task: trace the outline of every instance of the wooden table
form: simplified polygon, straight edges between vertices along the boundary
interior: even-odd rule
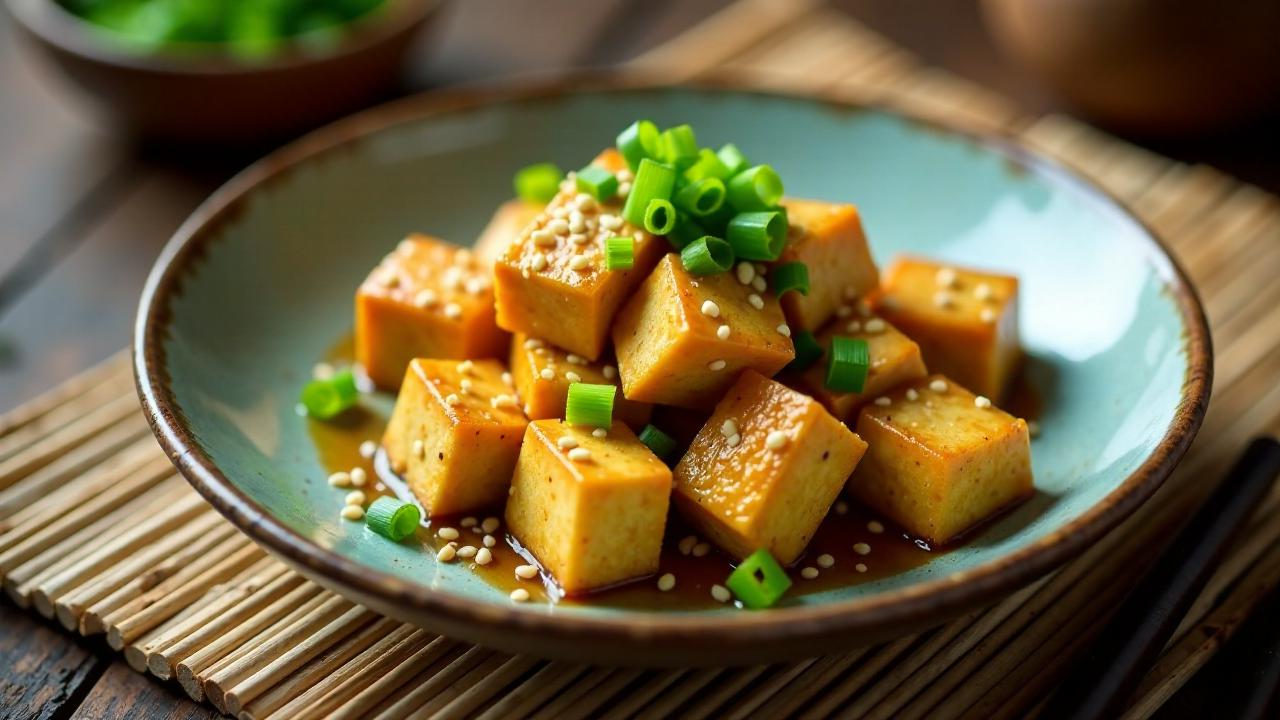
[[[139,289],[157,252],[178,224],[205,196],[258,153],[231,157],[137,145],[102,125],[59,78],[53,77],[17,44],[7,16],[0,18],[0,412],[119,350],[128,342]],[[538,0],[469,0],[450,4],[431,41],[422,44],[405,85],[405,92],[516,72],[553,72],[576,66],[621,62],[727,4],[729,0]],[[0,601],[0,717],[213,717],[213,712],[134,672],[99,643],[78,640]],[[895,0],[848,0],[834,4],[929,60],[1014,97],[1030,112],[1054,109],[1052,97],[1025,74],[1003,62],[987,38],[972,3],[931,3],[929,17]],[[1280,189],[1280,148],[1260,128],[1217,141],[1153,147],[1184,159],[1206,161],[1274,190]]]

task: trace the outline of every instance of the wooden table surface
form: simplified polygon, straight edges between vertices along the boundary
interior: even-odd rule
[[[142,147],[102,125],[67,85],[17,43],[8,17],[0,12],[0,412],[34,396],[128,344],[138,293],[154,258],[173,230],[204,197],[263,150],[234,156]],[[415,54],[404,92],[518,72],[547,72],[623,61],[727,4],[729,0],[470,0],[449,4],[440,23]],[[0,601],[0,718],[53,717],[213,717],[213,711],[188,701],[171,688],[132,671],[102,644],[72,637]],[[917,5],[890,0],[838,0],[833,4],[936,64],[999,90],[1035,113],[1055,109],[1052,96],[1025,73],[1004,62],[986,36],[973,2],[931,3],[927,15]],[[1280,190],[1280,147],[1264,122],[1256,128],[1214,140],[1152,146],[1155,150],[1185,159],[1209,162],[1272,190]]]

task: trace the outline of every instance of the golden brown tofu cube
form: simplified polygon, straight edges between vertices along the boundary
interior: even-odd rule
[[[863,406],[856,429],[869,445],[869,450],[848,484],[852,494],[865,504],[897,522],[915,536],[936,544],[947,544],[972,527],[1029,497],[1033,491],[1028,427],[1024,420],[1011,416],[942,375],[934,375],[890,393],[886,400]]]
[[[748,369],[723,398],[674,471],[676,507],[700,532],[739,560],[761,548],[767,548],[781,563],[790,564],[800,556],[868,446],[813,399]]]
[[[733,273],[696,277],[685,271],[677,254],[667,254],[620,312],[612,333],[624,394],[628,399],[699,409],[709,408],[716,403],[745,367],[772,376],[794,358],[794,351],[779,303],[771,293],[759,293],[751,286],[740,283]]]
[[[479,262],[469,250],[417,233],[403,240],[372,272],[357,290],[355,305],[355,357],[376,385],[391,390],[398,388],[409,361],[417,357],[436,358],[473,358],[502,357],[508,348],[509,335],[495,325],[494,301],[489,265]]]
[[[796,293],[786,293],[781,300],[786,317],[793,329],[815,331],[831,318],[838,307],[866,295],[878,287],[879,273],[870,252],[857,208],[852,205],[800,199],[788,199],[783,202],[790,224],[788,241],[776,264],[799,261],[807,266],[810,282],[810,290],[807,296]]]
[[[595,361],[604,351],[610,327],[620,306],[651,270],[667,248],[666,240],[633,227],[621,219],[623,198],[614,198],[600,204],[577,191],[571,180],[566,180],[543,214],[521,232],[515,243],[507,247],[494,266],[494,276],[498,326],[524,333]],[[634,266],[627,270],[606,270],[603,245],[609,237],[628,235],[635,237]],[[594,163],[616,172],[626,167],[618,152],[610,150],[601,154]]]
[[[545,209],[544,205],[519,199],[512,199],[502,204],[496,211],[474,245],[473,252],[478,260],[484,263],[493,264],[509,245],[518,240],[520,233],[536,219]]]
[[[579,594],[657,572],[671,489],[671,471],[622,423],[615,420],[606,437],[594,437],[591,428],[571,426],[559,420],[539,420],[529,423],[513,479],[505,515],[508,528],[552,575],[567,594]]]
[[[513,338],[510,363],[511,372],[526,415],[530,420],[563,418],[569,384],[576,382],[617,386],[619,382],[618,371],[611,358],[606,356],[597,361],[589,361],[584,358],[551,345],[540,339],[516,333]],[[638,431],[648,422],[652,411],[652,405],[625,399],[620,391],[615,395],[613,417],[624,422],[632,429]]]
[[[468,512],[499,505],[505,500],[527,421],[520,409],[514,388],[504,381],[504,367],[494,360],[467,361],[415,359],[409,365],[396,404],[382,441],[392,467],[404,476],[409,486],[431,516]]]
[[[901,258],[886,271],[883,287],[876,304],[881,314],[920,345],[926,363],[931,371],[946,375],[976,392],[1000,401],[1018,369],[1022,355],[1019,339],[1017,302],[1018,282],[1016,277],[963,268],[916,258]]]
[[[863,312],[855,311],[850,304],[841,308],[850,308],[850,312],[841,312],[816,336],[819,343],[829,354],[833,337],[840,336],[867,340],[870,362],[862,393],[841,393],[826,388],[826,362],[820,360],[795,379],[796,387],[820,401],[836,417],[842,420],[855,419],[857,410],[864,404],[899,385],[925,377],[927,373],[919,346],[889,323],[865,310],[865,305],[858,306]]]

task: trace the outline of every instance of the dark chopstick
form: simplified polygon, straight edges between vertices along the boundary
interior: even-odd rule
[[[1220,717],[1242,720],[1263,720],[1276,717],[1280,712],[1280,589],[1273,589],[1265,600],[1253,611],[1253,615],[1214,659],[1214,663],[1220,666],[1218,691],[1214,693],[1215,712]]]
[[[1222,554],[1269,489],[1280,470],[1280,443],[1271,438],[1257,438],[1252,442],[1223,481],[1128,596],[1092,646],[1075,662],[1072,670],[1038,716],[1043,720],[1108,718],[1118,716],[1127,700],[1215,569]]]

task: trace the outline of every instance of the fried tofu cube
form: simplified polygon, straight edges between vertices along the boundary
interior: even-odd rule
[[[475,243],[472,250],[478,260],[484,263],[493,264],[512,242],[518,241],[520,233],[536,219],[545,209],[544,205],[519,199],[512,199],[499,206]]]
[[[524,410],[529,420],[564,418],[568,388],[571,383],[578,382],[607,385],[619,385],[618,369],[607,356],[597,361],[589,361],[584,358],[551,345],[540,339],[517,333],[513,337],[510,362],[511,371],[517,391],[524,404]],[[652,405],[626,399],[619,390],[614,397],[613,417],[623,421],[632,429],[638,431],[648,422],[652,411]]]
[[[469,361],[418,359],[410,361],[399,396],[382,441],[392,467],[401,474],[431,516],[468,512],[499,505],[505,500],[527,422],[512,387],[504,381],[504,366],[495,360]]]
[[[478,261],[470,251],[426,235],[414,234],[405,239],[376,267],[357,290],[355,302],[355,357],[375,384],[391,391],[399,387],[409,361],[417,357],[454,359],[500,357],[506,354],[510,336],[496,326],[490,267]]]
[[[739,560],[764,547],[785,565],[799,558],[868,446],[813,399],[748,369],[726,394],[674,470],[675,505],[699,532]]]
[[[918,345],[888,322],[869,313],[852,312],[833,319],[815,338],[829,354],[833,337],[841,336],[867,340],[870,362],[862,393],[842,393],[826,388],[826,363],[820,361],[803,372],[795,381],[795,387],[819,400],[835,417],[843,420],[855,419],[857,410],[864,404],[901,384],[926,377],[927,371]]]
[[[572,426],[559,420],[546,419],[529,423],[519,457],[505,514],[507,526],[523,546],[533,554],[567,594],[576,595],[657,572],[671,491],[671,471],[621,421],[615,421],[604,438],[595,437],[590,428]]]
[[[614,198],[600,204],[578,191],[567,179],[544,213],[521,232],[514,244],[508,245],[493,267],[498,326],[538,338],[594,361],[604,352],[613,318],[625,300],[645,278],[667,249],[666,241],[631,226],[622,219],[623,198]],[[628,235],[635,237],[634,264],[629,270],[606,270],[603,245],[609,237]],[[593,162],[615,172],[626,166],[618,152],[608,149]]]
[[[801,261],[808,269],[810,288],[808,295],[787,292],[781,300],[788,322],[794,330],[815,331],[826,323],[840,306],[866,295],[879,286],[879,273],[870,251],[857,208],[852,205],[800,199],[787,199],[782,203],[787,212],[789,224],[789,239],[776,264]]]
[[[878,312],[920,345],[925,361],[931,371],[947,375],[966,387],[999,402],[1017,371],[1022,357],[1018,331],[1017,277],[963,268],[910,257],[897,260],[886,272],[882,290],[876,301]]]
[[[612,333],[624,394],[628,399],[698,409],[711,408],[745,367],[772,376],[794,358],[794,348],[784,326],[785,320],[776,297],[740,283],[733,273],[696,277],[685,271],[677,254],[667,254],[620,312]]]
[[[862,502],[898,523],[913,535],[938,545],[949,543],[971,528],[1030,496],[1034,492],[1027,423],[991,405],[988,399],[977,396],[943,375],[934,375],[888,394],[888,402],[865,405],[859,417],[856,431],[869,443],[869,450],[848,484],[851,493]]]

